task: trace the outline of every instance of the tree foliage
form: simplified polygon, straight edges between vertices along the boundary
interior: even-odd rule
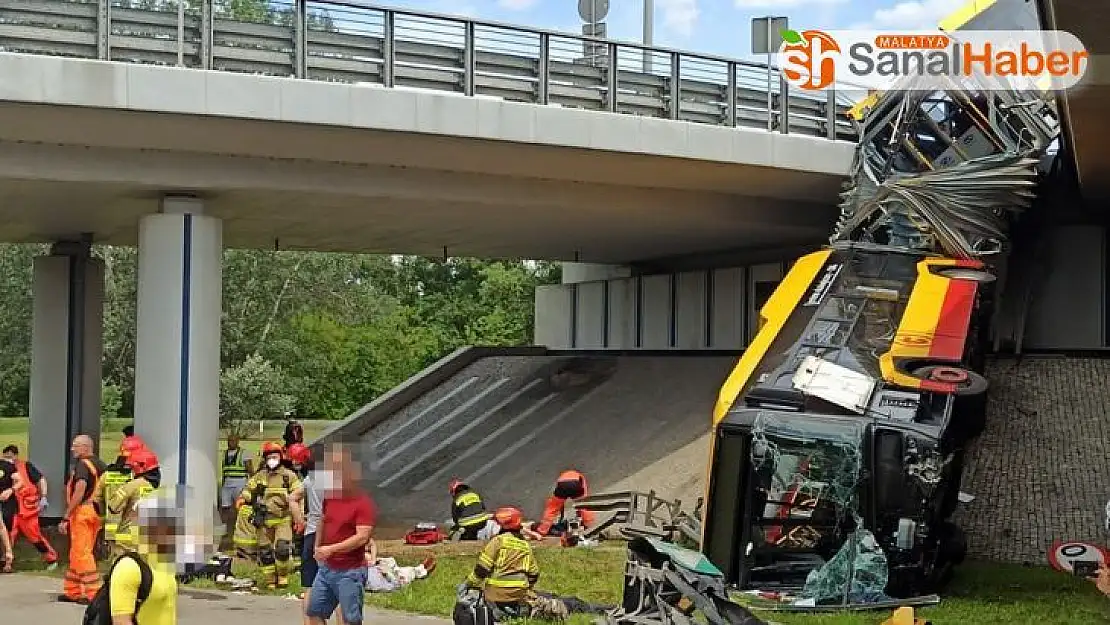
[[[288,410],[301,417],[341,418],[463,344],[516,345],[531,343],[533,331],[533,298],[536,285],[560,281],[559,266],[543,262],[491,261],[254,250],[226,250],[224,256],[220,415],[225,427],[283,415]],[[48,252],[44,246],[0,245],[0,299],[5,311],[0,317],[0,415],[26,415],[30,375],[33,257]],[[94,252],[105,264],[104,353],[104,409],[112,415],[129,416],[133,411],[137,281],[137,252],[132,248],[96,246]]]

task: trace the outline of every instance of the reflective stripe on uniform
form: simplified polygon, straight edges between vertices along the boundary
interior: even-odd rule
[[[226,479],[229,478],[247,478],[248,476],[243,456],[242,447],[233,451],[233,455],[230,455],[230,463],[228,454],[232,454],[232,450],[225,450],[222,467],[222,477]]]
[[[485,511],[480,496],[476,493],[472,491],[468,491],[461,494],[455,499],[454,504],[461,512],[458,522],[458,526],[467,527],[478,525],[483,525],[493,516]]]

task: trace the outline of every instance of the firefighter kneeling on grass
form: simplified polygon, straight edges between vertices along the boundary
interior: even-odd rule
[[[283,588],[287,586],[292,560],[294,524],[300,532],[304,524],[303,514],[299,502],[302,483],[296,473],[281,465],[283,453],[281,445],[271,442],[267,442],[262,445],[263,468],[250,478],[236,502],[238,511],[234,541],[240,553],[256,554],[262,574],[270,580],[269,588]]]
[[[605,607],[591,605],[576,597],[562,597],[536,591],[534,587],[540,576],[540,570],[531,546],[523,536],[523,514],[520,509],[510,506],[497,509],[493,520],[500,526],[501,532],[490,540],[482,550],[472,572],[457,589],[459,600],[455,610],[454,619],[456,625],[472,625],[471,620],[481,624],[489,619],[477,618],[477,608],[488,609],[494,621],[518,618],[528,618],[562,620],[570,613],[599,614],[604,613]]]

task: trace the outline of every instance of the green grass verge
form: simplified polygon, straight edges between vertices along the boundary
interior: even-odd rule
[[[918,610],[918,615],[937,625],[961,624],[978,625],[1061,625],[1110,624],[1110,600],[1099,593],[1092,583],[1045,568],[970,562],[961,567],[939,606]],[[616,604],[620,599],[625,550],[616,544],[589,549],[540,548],[536,552],[542,572],[539,589],[563,595],[573,595],[594,603]],[[475,555],[444,555],[437,557],[437,568],[431,576],[393,593],[367,594],[367,604],[379,608],[449,618],[455,599],[455,587],[473,567]],[[765,620],[786,625],[878,625],[890,617],[891,611],[807,615],[763,611],[758,614]],[[17,569],[24,572],[42,571],[36,552],[24,544],[17,549]],[[237,576],[257,576],[257,567],[237,561],[233,569]],[[292,575],[289,589],[266,594],[300,593],[298,575]],[[416,564],[424,552],[416,552],[397,559],[403,564]],[[584,616],[574,616],[571,625],[585,625],[592,620]],[[54,543],[64,555],[64,540],[54,536]],[[212,588],[211,582],[197,581],[191,586]],[[52,574],[61,577],[65,564]]]
[[[16,444],[23,454],[27,454],[29,420],[24,417],[2,417],[0,421],[0,448],[10,444]],[[132,419],[108,419],[102,428],[100,443],[100,457],[109,463],[115,459],[122,436],[122,428],[132,423]],[[311,441],[337,422],[322,420],[302,420],[306,440]],[[258,455],[263,439],[255,428],[242,444],[243,448],[252,456]],[[281,441],[284,425],[282,421],[267,422],[264,440]],[[225,439],[222,435],[220,444],[222,449]]]

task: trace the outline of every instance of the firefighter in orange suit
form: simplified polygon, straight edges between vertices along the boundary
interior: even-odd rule
[[[92,501],[99,479],[105,468],[104,464],[94,456],[93,440],[87,435],[78,435],[73,440],[71,450],[75,462],[66,484],[66,511],[58,527],[62,534],[68,534],[70,541],[68,566],[63,585],[64,591],[59,600],[79,603],[87,605],[95,595],[101,584],[94,554],[95,545],[101,522],[100,516]]]
[[[588,495],[588,488],[585,476],[581,472],[572,469],[561,472],[556,481],[552,496],[548,498],[545,506],[543,518],[535,531],[541,535],[560,534],[564,532],[566,528],[564,509],[569,499],[572,501],[582,499]],[[594,513],[587,510],[577,510],[577,515],[584,528],[592,525],[594,521]]]

